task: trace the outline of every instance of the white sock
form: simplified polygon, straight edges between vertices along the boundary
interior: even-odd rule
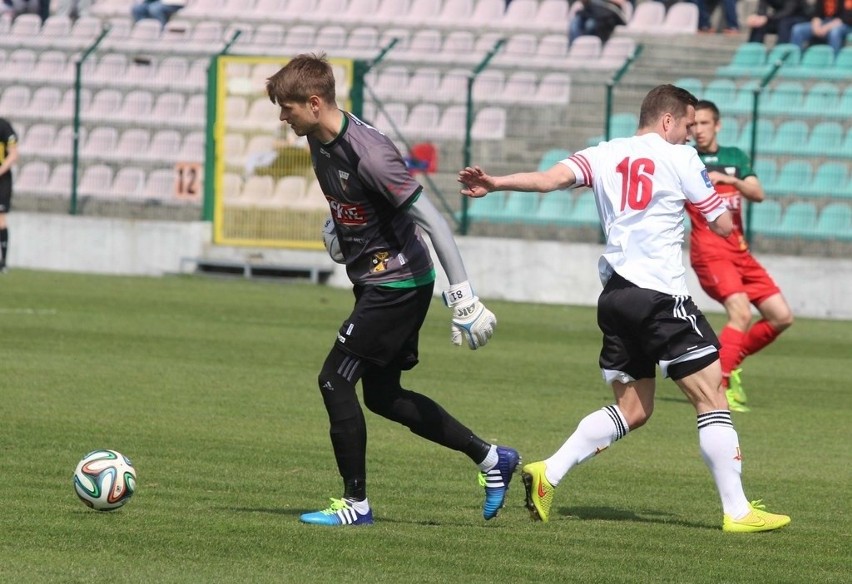
[[[719,493],[724,513],[735,519],[743,518],[751,509],[742,487],[741,476],[742,465],[737,433],[733,426],[730,413],[726,410],[719,410],[697,415],[699,443],[702,456],[712,475]]]
[[[350,499],[346,499],[349,504],[358,514],[363,515],[367,513],[370,509],[369,503],[367,497],[362,501],[355,501]]]
[[[619,409],[616,405],[610,405],[588,415],[579,423],[575,431],[558,450],[549,458],[545,460],[546,465],[545,476],[552,486],[556,486],[568,471],[574,466],[585,461],[608,447],[612,443],[626,435],[629,431],[627,423]]]
[[[496,445],[491,445],[488,453],[483,461],[478,464],[478,467],[481,471],[486,472],[492,469],[498,464],[499,458]]]

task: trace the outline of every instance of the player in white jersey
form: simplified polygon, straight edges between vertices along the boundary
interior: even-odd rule
[[[604,378],[613,388],[616,403],[586,416],[565,443],[548,459],[523,466],[528,507],[534,519],[548,521],[555,488],[572,467],[594,456],[631,431],[644,425],[653,413],[655,389],[655,367],[658,363],[664,377],[672,377],[696,409],[700,450],[715,482],[723,507],[723,530],[731,532],[757,532],[780,528],[791,522],[788,516],[767,513],[759,503],[749,503],[742,489],[740,448],[723,389],[716,334],[688,295],[682,258],[684,206],[687,199],[698,207],[714,231],[725,237],[732,229],[732,216],[715,190],[694,149],[685,145],[694,125],[696,98],[684,89],[662,84],[648,93],[641,106],[638,133],[633,137],[609,141],[579,152],[544,171],[491,177],[478,167],[467,167],[458,174],[464,196],[481,197],[492,191],[547,192],[581,186],[593,188],[607,244],[598,265],[604,288],[598,300],[598,322],[604,337],[599,363]]]

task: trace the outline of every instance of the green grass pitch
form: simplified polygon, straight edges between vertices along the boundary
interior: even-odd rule
[[[771,347],[744,362],[744,379],[753,412],[733,415],[743,448],[746,495],[794,518],[791,526],[778,532],[741,536],[722,533],[720,503],[698,450],[694,412],[672,382],[659,380],[655,415],[648,425],[572,472],[558,488],[550,524],[531,523],[524,507],[522,481],[514,481],[501,517],[486,523],[481,517],[482,494],[473,465],[461,454],[444,450],[367,411],[369,492],[377,523],[371,527],[332,529],[299,524],[298,514],[323,507],[342,492],[327,434],[327,418],[315,383],[319,367],[351,302],[351,292],[318,286],[187,277],[127,278],[14,270],[0,278],[0,498],[0,582],[320,582],[347,583],[522,582],[821,583],[850,581],[850,366],[852,323],[801,319]],[[599,337],[592,308],[487,302],[500,321],[492,344],[475,353],[449,343],[449,312],[436,301],[421,335],[421,365],[403,377],[405,386],[433,397],[483,438],[515,446],[528,462],[552,454],[586,413],[612,402],[597,368]],[[96,448],[114,448],[130,456],[138,470],[139,490],[125,508],[108,514],[88,510],[75,497],[70,476],[80,456]]]

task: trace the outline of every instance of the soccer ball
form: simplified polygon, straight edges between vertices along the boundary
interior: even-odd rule
[[[341,251],[334,222],[330,214],[325,220],[322,230],[323,239],[325,247],[330,257],[337,263],[345,263],[345,259]]]
[[[98,511],[108,511],[120,508],[132,497],[136,489],[136,472],[131,461],[125,456],[117,451],[104,449],[91,452],[84,456],[77,466],[73,477],[74,487],[77,495],[84,504]]]

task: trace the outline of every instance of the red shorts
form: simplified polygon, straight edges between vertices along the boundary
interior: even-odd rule
[[[720,303],[724,304],[724,300],[735,293],[746,293],[751,303],[756,305],[775,294],[780,293],[780,289],[762,265],[750,253],[744,253],[729,259],[716,259],[692,264],[702,289],[712,298]]]

